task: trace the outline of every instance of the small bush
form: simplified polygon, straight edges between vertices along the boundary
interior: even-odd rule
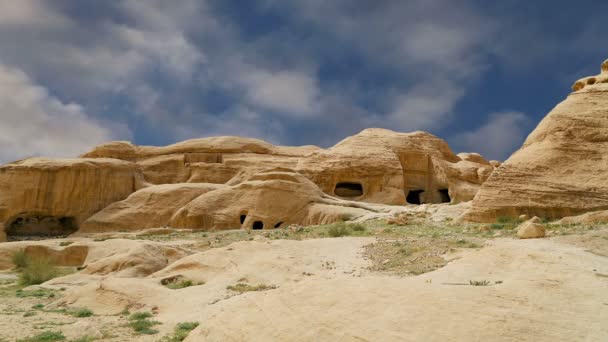
[[[17,342],[43,342],[60,341],[64,341],[65,337],[62,332],[58,332],[46,331],[32,337],[20,340],[17,340]]]
[[[87,308],[82,308],[72,312],[71,315],[75,317],[81,318],[93,316],[94,313],[89,309]]]
[[[63,247],[68,246],[74,243],[72,242],[74,241],[63,241],[59,243],[59,246]]]
[[[129,318],[129,320],[141,320],[146,319],[152,317],[152,314],[148,312],[135,312],[137,313],[133,313]]]
[[[338,224],[331,225],[328,229],[328,235],[331,237],[340,237],[350,235],[350,231],[347,226],[343,223],[336,223]]]
[[[158,330],[152,329],[151,328],[156,325],[160,324],[160,322],[150,320],[146,319],[140,319],[138,320],[133,320],[129,322],[129,326],[136,332],[140,334],[145,334],[150,335],[158,333]]]
[[[13,253],[12,258],[12,262],[15,268],[19,270],[24,268],[27,267],[27,266],[29,262],[29,258],[26,253],[23,249]]]
[[[170,289],[180,289],[189,287],[194,286],[202,285],[205,283],[203,282],[193,282],[192,280],[186,279],[182,279],[177,281],[167,283],[165,286]]]
[[[356,232],[362,232],[366,230],[366,226],[361,224],[353,224],[355,225],[351,225],[352,230]]]
[[[263,291],[271,289],[275,289],[277,287],[274,285],[267,285],[265,284],[251,285],[243,283],[236,283],[238,284],[234,285],[227,286],[227,289],[233,291],[241,293],[255,291]]]
[[[180,342],[184,340],[189,334],[193,330],[200,324],[197,322],[184,322],[178,324],[175,328],[172,336],[165,337],[161,342]]]
[[[501,216],[497,218],[497,223],[508,224],[518,224],[522,222],[523,221],[518,218],[505,216]]]
[[[470,280],[469,283],[470,285],[475,286],[489,286],[490,284],[490,282],[486,280],[478,281],[474,280]]]
[[[31,291],[24,291],[20,289],[16,291],[16,296],[20,298],[32,297],[36,297],[38,298],[42,297],[51,298],[55,297],[55,293],[51,290],[43,289],[38,289]]]
[[[23,268],[21,273],[19,279],[20,284],[25,285],[36,285],[41,284],[60,275],[59,270],[51,260],[46,258],[28,258],[27,265]]]

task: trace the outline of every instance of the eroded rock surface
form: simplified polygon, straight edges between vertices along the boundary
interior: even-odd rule
[[[601,74],[577,81],[573,87],[574,92],[552,110],[528,137],[522,147],[500,166],[483,185],[473,201],[472,207],[463,219],[481,222],[491,222],[502,216],[515,217],[521,214],[551,218],[558,218],[577,215],[591,211],[608,209],[608,63],[604,61]]]
[[[33,158],[7,164],[0,168],[0,239],[18,240],[32,237],[58,237],[78,233],[142,229],[169,226],[198,229],[276,228],[286,224],[313,224],[328,223],[374,213],[381,209],[363,203],[386,205],[398,205],[434,203],[458,203],[471,200],[495,167],[478,154],[471,153],[455,155],[444,140],[425,132],[399,133],[384,129],[367,129],[327,149],[310,146],[294,147],[276,146],[257,139],[234,137],[217,137],[194,139],[163,147],[139,146],[123,141],[110,142],[97,147],[77,159],[53,159]]]

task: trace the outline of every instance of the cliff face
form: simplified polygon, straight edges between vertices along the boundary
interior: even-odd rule
[[[0,231],[18,235],[60,235],[74,231],[83,220],[112,203],[124,199],[135,190],[137,177],[139,173],[137,165],[131,163],[113,159],[53,159],[33,158],[22,161],[11,163],[0,167],[0,223],[5,227]]]
[[[515,216],[521,214],[551,218],[558,218],[608,208],[608,60],[602,66],[601,74],[579,80],[573,86],[573,92],[550,112],[529,136],[521,148],[499,167],[483,185],[473,201],[472,208],[463,216],[467,220],[485,222],[495,221],[498,216]]]
[[[147,228],[168,225],[204,229],[253,228],[255,222],[261,221],[265,229],[289,223],[306,224],[326,223],[340,220],[343,214],[361,214],[361,210],[328,199],[396,205],[451,202],[470,201],[495,167],[478,155],[463,155],[464,159],[454,154],[444,140],[425,132],[399,133],[384,129],[367,129],[327,149],[311,146],[294,147],[276,146],[261,140],[237,137],[215,137],[190,140],[163,147],[138,146],[120,141],[101,145],[77,159],[28,159],[0,167],[0,221],[6,233],[15,237],[31,235],[64,235],[79,231],[89,232]],[[252,219],[240,220],[243,213]],[[259,177],[271,177],[262,183]]]

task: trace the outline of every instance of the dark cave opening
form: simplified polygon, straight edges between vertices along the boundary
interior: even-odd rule
[[[264,225],[262,221],[255,221],[253,224],[253,225],[252,229],[256,230],[260,230],[264,228]]]
[[[412,204],[418,205],[422,204],[421,198],[421,194],[424,193],[424,190],[409,190],[406,200],[407,203]]]
[[[334,191],[335,195],[341,197],[358,197],[363,195],[363,187],[360,183],[352,182],[340,182],[336,184]]]
[[[51,216],[32,214],[22,214],[7,223],[5,232],[9,240],[19,240],[34,237],[62,237],[67,236],[77,231],[78,227],[76,219],[74,217],[62,216]]]
[[[449,189],[439,189],[440,199],[441,197],[441,203],[449,203],[451,202],[451,198],[449,194]]]

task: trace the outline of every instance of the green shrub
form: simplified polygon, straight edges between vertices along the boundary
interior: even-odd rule
[[[162,342],[180,342],[184,340],[189,334],[193,330],[200,324],[197,322],[184,322],[178,324],[175,328],[172,336],[168,336],[163,339]]]
[[[139,319],[137,320],[133,320],[129,322],[129,326],[136,332],[140,334],[145,334],[150,335],[158,333],[158,330],[152,329],[151,328],[156,325],[160,324],[160,322],[150,320],[146,319]]]
[[[41,258],[38,257],[34,258],[28,258],[26,263],[26,267],[23,268],[19,277],[20,284],[25,285],[36,285],[41,284],[60,275],[59,271],[55,264],[51,260],[47,258]]]
[[[490,282],[486,280],[478,281],[474,280],[470,280],[469,283],[470,285],[475,286],[489,286],[490,284]]]
[[[89,309],[87,308],[82,308],[75,311],[71,312],[71,315],[75,317],[79,317],[80,318],[93,316],[94,313]]]
[[[362,232],[366,230],[366,226],[361,224],[355,224],[350,226],[353,231],[358,232]]]
[[[350,231],[346,225],[347,224],[341,223],[337,223],[328,227],[328,235],[331,237],[339,237],[346,236],[350,235]]]
[[[37,335],[25,339],[17,340],[17,342],[43,342],[60,341],[64,341],[65,337],[62,332],[58,332],[46,331]]]
[[[12,254],[12,262],[15,268],[17,269],[21,269],[26,268],[29,262],[29,258],[26,253],[24,249],[22,249]]]
[[[137,313],[133,313],[129,318],[129,320],[141,320],[146,319],[152,317],[152,314],[148,312],[135,312]]]
[[[271,289],[275,289],[277,287],[274,285],[267,285],[265,284],[251,285],[243,283],[238,283],[234,285],[227,286],[227,289],[233,291],[241,293],[247,292],[258,291],[263,291]]]

